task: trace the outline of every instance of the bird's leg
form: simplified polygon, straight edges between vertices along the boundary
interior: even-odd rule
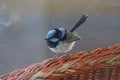
[[[70,55],[70,53],[66,53],[64,59],[64,61],[67,61]]]
[[[58,52],[57,54],[56,52],[53,58],[55,61],[57,58]]]

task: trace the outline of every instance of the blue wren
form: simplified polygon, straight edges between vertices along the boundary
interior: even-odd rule
[[[73,47],[76,41],[81,39],[77,34],[73,33],[81,24],[85,22],[88,17],[87,15],[83,15],[81,18],[70,31],[65,30],[62,26],[61,28],[56,28],[49,31],[48,32],[45,39],[47,44],[50,49],[51,50],[57,54],[58,53],[65,53],[71,50]]]

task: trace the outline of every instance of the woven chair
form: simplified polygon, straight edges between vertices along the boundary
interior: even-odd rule
[[[36,63],[23,69],[19,69],[5,75],[0,76],[0,79],[3,80],[120,80],[120,44],[116,44],[106,48],[99,48],[91,51],[87,51],[79,52],[75,54],[65,55],[61,56],[54,60],[55,59],[48,59],[40,63]]]

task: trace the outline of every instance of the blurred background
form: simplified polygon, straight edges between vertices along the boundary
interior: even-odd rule
[[[75,46],[69,53],[75,53],[79,51],[92,50],[99,47],[106,47],[115,44],[120,43],[120,0],[0,0],[0,75],[11,72],[12,71],[16,69],[23,68],[37,62],[40,62],[46,59],[46,58],[50,58],[54,56],[54,53],[48,49],[47,45],[43,39],[45,38],[46,34],[50,29],[54,28],[63,27],[68,30],[70,30],[80,18],[83,14],[87,14],[89,17],[87,21],[77,30],[76,31],[82,38],[81,40],[77,42]]]

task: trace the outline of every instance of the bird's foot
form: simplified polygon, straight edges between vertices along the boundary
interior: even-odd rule
[[[57,52],[53,58],[54,61],[56,61],[58,57],[57,56]]]
[[[67,62],[69,58],[70,54],[66,54],[64,57],[64,62]]]

